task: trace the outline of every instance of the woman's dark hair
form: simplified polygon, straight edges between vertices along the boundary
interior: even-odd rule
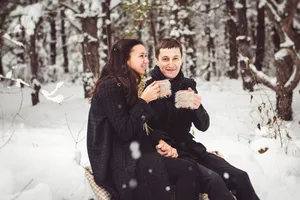
[[[132,106],[136,101],[137,99],[137,85],[141,82],[141,78],[139,74],[133,70],[127,65],[127,61],[129,60],[131,51],[133,47],[140,44],[143,45],[141,41],[133,39],[119,39],[112,47],[110,53],[108,57],[108,61],[105,65],[102,70],[99,78],[96,83],[93,92],[92,90],[92,95],[99,86],[106,78],[110,77],[114,78],[123,85],[127,103]]]

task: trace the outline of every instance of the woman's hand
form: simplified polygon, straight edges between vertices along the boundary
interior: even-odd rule
[[[162,140],[160,140],[158,145],[156,145],[156,149],[159,154],[166,157],[177,158],[178,156],[177,150],[176,149],[172,147],[164,141]]]
[[[159,83],[158,85],[156,81],[152,83],[148,86],[146,88],[141,95],[140,99],[141,98],[143,99],[148,103],[152,101],[155,100],[159,97],[160,88],[159,87]]]

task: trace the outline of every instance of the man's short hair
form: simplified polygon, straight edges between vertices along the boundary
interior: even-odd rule
[[[166,49],[179,48],[180,50],[181,56],[183,55],[182,52],[182,47],[181,45],[176,39],[172,38],[165,38],[158,42],[158,43],[155,48],[155,57],[158,59],[160,51],[160,49]]]

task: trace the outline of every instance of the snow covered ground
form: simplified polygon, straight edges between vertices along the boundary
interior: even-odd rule
[[[50,200],[77,200],[82,199],[86,200],[94,195],[87,184],[82,166],[88,164],[85,141],[87,119],[89,107],[87,100],[83,99],[83,87],[77,85],[65,84],[59,91],[66,99],[60,104],[54,103],[41,96],[40,103],[36,107],[31,107],[30,89],[26,88],[21,93],[18,87],[6,88],[0,82],[0,191],[0,200],[7,200],[15,199],[24,200],[33,200],[37,199]],[[259,114],[258,107],[260,103],[265,102],[267,107],[262,107],[262,113],[270,107],[269,102],[275,103],[275,93],[262,86],[257,86],[253,96],[252,103],[250,103],[250,94],[242,90],[240,80],[225,80],[210,82],[198,82],[198,91],[203,99],[203,104],[211,116],[211,126],[207,132],[203,133],[193,128],[196,140],[203,142],[209,150],[218,150],[232,164],[247,171],[261,200],[300,200],[299,188],[300,184],[300,113],[300,100],[299,87],[295,90],[293,103],[294,121],[280,125],[282,134],[283,148],[279,139],[270,139],[269,137],[273,132],[263,126],[269,120]],[[44,87],[47,91],[51,91],[55,88],[55,84],[50,84]],[[258,150],[267,148],[267,152],[260,154]],[[81,165],[78,164],[79,152],[81,153]],[[261,132],[257,127],[257,123],[261,124]],[[287,140],[286,133],[291,136],[291,140]]]

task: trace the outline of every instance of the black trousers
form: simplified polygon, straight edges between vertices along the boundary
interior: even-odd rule
[[[234,200],[233,195],[232,197],[231,192],[232,190],[237,200],[259,200],[250,181],[249,177],[247,173],[235,167],[230,164],[225,160],[213,154],[207,152],[207,153],[197,160],[199,172],[199,184],[201,193],[207,193],[210,200]]]
[[[175,192],[176,200],[199,200],[199,195],[198,174],[197,165],[194,163],[184,159],[178,158],[170,158],[164,157],[164,161],[165,167],[169,177],[170,183],[175,186]],[[167,189],[171,189],[171,186]]]

